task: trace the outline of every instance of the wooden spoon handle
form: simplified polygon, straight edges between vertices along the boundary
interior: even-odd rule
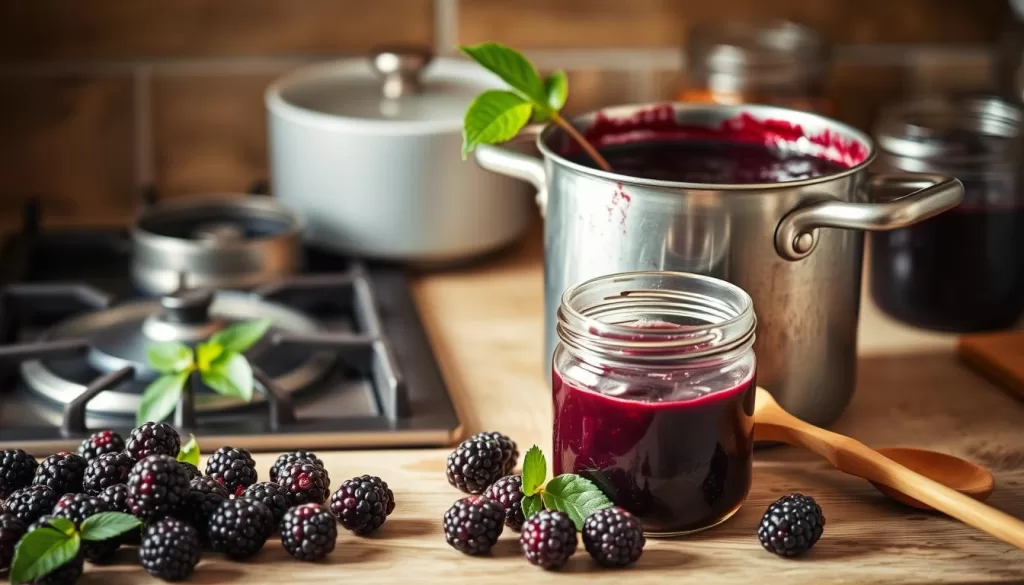
[[[984,504],[913,471],[873,450],[854,439],[812,426],[788,415],[782,425],[768,421],[755,425],[755,438],[759,440],[780,441],[788,444],[802,446],[822,456],[841,471],[891,487],[933,508],[1019,548],[1024,550],[1024,521]]]

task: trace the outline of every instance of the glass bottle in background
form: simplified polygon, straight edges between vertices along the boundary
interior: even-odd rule
[[[959,207],[908,228],[870,234],[870,290],[877,305],[886,313],[904,323],[928,329],[958,332],[997,330],[1012,327],[1024,312],[1024,198],[1022,187],[1021,109],[993,96],[924,98],[885,107],[873,133],[880,148],[878,163],[884,171],[933,172],[955,176],[964,183],[965,200]]]
[[[687,73],[685,83],[676,96],[680,101],[724,104],[757,103],[776,105],[828,115],[832,109],[824,94],[824,85],[829,63],[829,51],[823,39],[813,29],[787,21],[771,21],[764,23],[736,21],[697,24],[691,29],[686,47]]]

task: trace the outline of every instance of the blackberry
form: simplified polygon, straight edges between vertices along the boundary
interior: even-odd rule
[[[517,447],[511,439],[497,432],[477,434],[462,442],[447,459],[446,473],[449,483],[464,492],[471,494],[481,494],[493,483],[503,476],[507,475],[514,469],[518,455]]]
[[[296,461],[302,460],[306,460],[319,466],[327,478],[328,490],[330,486],[330,480],[325,466],[323,462],[315,453],[306,451],[295,451],[280,455],[270,469],[269,476],[269,480],[278,484],[278,476],[285,466]]]
[[[272,531],[276,531],[282,520],[285,514],[293,505],[293,499],[290,493],[276,483],[266,482],[260,482],[252,485],[245,489],[242,497],[261,502],[266,505],[273,515],[273,524]]]
[[[471,555],[487,554],[496,543],[504,528],[505,512],[499,503],[481,496],[470,496],[457,501],[447,510],[443,518],[443,527],[447,543],[463,553]]]
[[[233,495],[238,496],[242,494],[246,488],[257,481],[257,474],[254,461],[248,451],[226,446],[220,448],[208,459],[206,467],[206,475],[218,481]]]
[[[63,451],[45,458],[36,470],[32,484],[37,485],[45,485],[60,494],[81,492],[86,464],[84,458],[69,452]]]
[[[13,515],[26,526],[35,522],[45,514],[49,514],[57,503],[60,495],[50,488],[42,485],[32,485],[17,490],[9,496],[5,502],[6,513]]]
[[[85,470],[82,484],[83,492],[96,495],[113,485],[126,483],[130,474],[131,470],[135,463],[129,456],[121,452],[115,453],[106,453],[95,458],[88,463]]]
[[[193,479],[190,483],[190,490],[186,498],[184,506],[179,510],[177,516],[187,521],[198,530],[200,541],[206,543],[206,534],[210,517],[220,504],[231,498],[226,489],[221,484],[209,477]]]
[[[139,550],[139,557],[141,564],[150,575],[167,581],[178,581],[189,579],[200,559],[201,547],[198,532],[192,525],[175,518],[164,518],[146,527]]]
[[[65,564],[60,566],[44,576],[33,581],[33,585],[72,585],[77,582],[84,572],[84,559],[81,553],[73,559]]]
[[[729,466],[729,460],[727,454],[720,444],[716,444],[715,448],[709,463],[708,473],[702,482],[701,487],[704,500],[709,506],[714,506],[725,496],[726,482],[726,476]]]
[[[129,498],[129,491],[127,485],[123,484],[109,486],[98,495],[108,506],[112,512],[130,513]]]
[[[21,449],[9,449],[0,451],[0,500],[4,500],[17,490],[26,487],[31,484],[35,471],[38,466],[36,459]]]
[[[323,504],[326,500],[329,493],[329,479],[325,471],[317,464],[303,459],[287,464],[280,470],[277,483],[291,494],[295,505],[309,503]]]
[[[543,510],[532,516],[524,522],[520,539],[522,549],[527,559],[531,564],[547,569],[558,569],[565,565],[576,550],[578,544],[575,525],[566,513],[557,511]]]
[[[781,498],[768,507],[757,530],[759,540],[765,549],[775,554],[786,557],[796,556],[805,553],[818,541],[822,534],[825,520],[821,509],[812,497],[794,493]]]
[[[244,498],[237,498],[223,501],[213,512],[209,518],[207,536],[213,549],[235,559],[243,559],[253,556],[261,550],[272,531],[273,515],[265,504]]]
[[[132,430],[126,443],[125,452],[136,461],[140,461],[151,455],[158,454],[166,455],[173,458],[177,456],[180,450],[180,436],[169,424],[148,422]]]
[[[285,550],[296,559],[309,562],[319,560],[334,550],[337,537],[337,529],[335,519],[331,514],[320,505],[311,503],[297,506],[290,509],[285,515],[281,524],[281,543]]]
[[[0,514],[0,572],[6,571],[10,566],[17,543],[25,533],[25,524],[11,514]]]
[[[585,519],[582,532],[582,538],[585,549],[598,564],[608,567],[624,567],[636,562],[642,556],[645,540],[641,524],[632,514],[618,507],[610,507],[594,512]]]
[[[190,463],[186,462],[178,462],[186,471],[189,476],[190,480],[199,478],[203,477],[202,472],[194,465]]]
[[[129,491],[129,507],[132,514],[147,522],[176,513],[187,497],[190,490],[188,475],[182,466],[170,456],[161,454],[150,455],[134,465],[127,483]]]
[[[92,461],[102,455],[110,453],[116,453],[124,451],[126,445],[124,439],[118,434],[109,430],[104,430],[95,433],[81,443],[77,450],[77,454],[82,457],[88,462]]]
[[[394,496],[384,481],[374,476],[364,475],[345,481],[331,497],[330,508],[343,527],[359,535],[369,534],[381,526],[394,508]]]
[[[499,479],[485,490],[484,496],[501,504],[506,513],[505,525],[516,532],[520,531],[525,520],[521,502],[523,498],[521,475],[510,475]]]
[[[60,498],[53,511],[51,516],[67,518],[80,528],[82,523],[89,517],[99,513],[111,511],[109,505],[99,497],[78,493],[80,494],[67,494]],[[120,545],[122,540],[118,537],[102,541],[82,541],[81,549],[87,561],[95,563],[102,563],[109,562]]]

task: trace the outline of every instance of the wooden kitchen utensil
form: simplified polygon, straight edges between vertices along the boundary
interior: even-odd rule
[[[782,409],[767,390],[758,387],[754,414],[755,424],[755,440],[780,442],[805,448],[823,457],[839,470],[891,488],[963,522],[1024,550],[1024,521],[986,505],[909,469],[871,449],[854,439],[803,422]]]
[[[994,490],[994,478],[987,469],[967,460],[943,453],[920,449],[898,448],[878,448],[877,452],[911,470],[959,492],[980,501],[986,499]],[[935,510],[930,506],[918,501],[891,487],[883,484],[872,482],[878,490],[895,500],[906,505],[925,510]]]
[[[967,335],[959,340],[958,353],[962,360],[1008,390],[1024,398],[1024,331],[1008,331],[995,333]]]

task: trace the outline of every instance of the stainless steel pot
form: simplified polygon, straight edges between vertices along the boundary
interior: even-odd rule
[[[964,195],[958,180],[936,175],[869,175],[868,167],[876,152],[868,136],[850,127],[822,116],[767,106],[668,105],[615,107],[575,118],[572,123],[584,132],[597,121],[637,120],[653,107],[670,108],[678,125],[717,128],[744,115],[756,120],[782,120],[799,126],[807,136],[828,136],[862,150],[862,160],[840,172],[812,179],[773,184],[719,185],[657,181],[605,172],[567,160],[562,154],[567,139],[559,128],[548,125],[536,139],[543,161],[497,145],[477,148],[476,161],[485,168],[529,181],[538,189],[538,201],[545,214],[545,340],[547,365],[555,345],[555,315],[561,295],[570,286],[599,275],[636,270],[671,270],[704,274],[733,282],[751,294],[759,319],[756,348],[759,363],[758,383],[771,390],[787,410],[814,424],[829,424],[841,413],[854,392],[863,231],[901,228],[956,206]],[[790,148],[812,148],[807,140],[797,140]]]

